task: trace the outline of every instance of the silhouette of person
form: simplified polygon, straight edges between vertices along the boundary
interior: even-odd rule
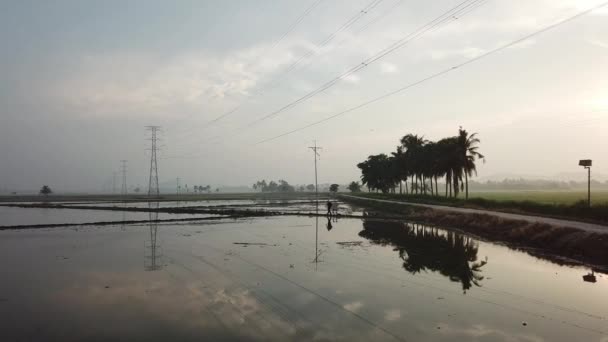
[[[330,231],[333,227],[332,222],[331,224],[331,219],[329,216],[327,217],[328,221],[326,226],[328,231]]]
[[[327,215],[330,216],[331,216],[331,213],[332,205],[331,201],[328,200],[327,203]]]

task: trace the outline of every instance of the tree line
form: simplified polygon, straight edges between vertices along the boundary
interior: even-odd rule
[[[287,181],[283,180],[279,180],[278,182],[272,181],[266,182],[266,180],[261,180],[263,181],[258,181],[252,185],[254,190],[258,190],[262,192],[294,192],[296,191],[294,186],[290,185]]]
[[[477,173],[476,161],[482,159],[485,163],[485,158],[478,150],[479,140],[476,133],[470,134],[460,126],[458,135],[445,138],[435,142],[427,140],[422,136],[412,134],[408,134],[402,137],[395,151],[389,155],[385,154],[372,155],[357,165],[361,170],[362,174],[361,178],[362,182],[370,191],[393,192],[399,187],[399,193],[431,195],[439,196],[438,178],[445,178],[445,197],[457,197],[461,191],[465,191],[465,197],[468,198],[468,179]]]

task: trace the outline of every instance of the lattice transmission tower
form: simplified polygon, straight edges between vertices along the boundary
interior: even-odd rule
[[[150,132],[150,137],[151,145],[150,152],[151,150],[150,169],[149,181],[148,194],[150,196],[154,196],[158,197],[160,194],[159,190],[158,177],[158,173],[157,154],[158,148],[157,146],[158,138],[157,134],[160,130],[160,126],[146,126],[146,130]]]

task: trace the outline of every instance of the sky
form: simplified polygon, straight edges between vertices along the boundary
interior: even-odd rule
[[[0,7],[0,191],[34,190],[47,183],[57,192],[108,191],[122,159],[128,160],[127,183],[147,187],[150,164],[150,142],[144,126],[161,125],[158,159],[159,182],[165,187],[172,187],[178,176],[182,184],[247,185],[261,179],[284,179],[297,184],[314,183],[313,141],[323,148],[319,162],[319,183],[346,183],[360,178],[356,165],[370,154],[394,152],[401,136],[413,132],[433,141],[457,134],[459,126],[478,133],[486,162],[478,164],[479,179],[518,175],[529,177],[586,176],[577,160],[594,159],[593,174],[608,174],[608,5],[490,55],[486,53],[602,3],[596,0],[467,0],[463,12],[448,16],[431,29],[416,31],[460,4],[462,0],[415,1],[405,0],[358,0],[96,1],[1,1]],[[269,141],[265,141],[332,116],[409,85],[407,89],[308,128]],[[406,43],[376,61],[362,64],[399,40]],[[306,96],[356,66],[361,69],[347,75],[314,96]],[[449,70],[439,77],[428,78],[444,70]]]

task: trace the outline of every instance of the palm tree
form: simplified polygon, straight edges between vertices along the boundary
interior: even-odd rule
[[[428,141],[423,138],[425,137],[412,134],[408,134],[400,139],[401,145],[405,150],[404,152],[409,163],[410,168],[412,177],[412,190],[418,192],[418,181],[421,176],[420,167],[421,169],[420,160],[420,148],[428,142]],[[414,178],[416,186],[414,188]]]
[[[482,159],[485,163],[485,157],[477,151],[480,141],[477,137],[477,133],[470,134],[461,127],[459,128],[458,143],[460,151],[460,160],[462,171],[465,177],[465,199],[468,199],[468,177],[476,173],[475,159]]]

